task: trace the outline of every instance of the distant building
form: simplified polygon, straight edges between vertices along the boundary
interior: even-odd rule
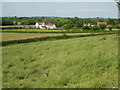
[[[100,26],[102,24],[107,25],[107,22],[97,22],[97,26]]]
[[[90,23],[86,23],[88,24],[84,23],[84,26],[94,26],[94,24]]]
[[[55,24],[46,24],[43,22],[36,22],[35,27],[38,29],[55,29],[56,28]]]
[[[112,25],[107,25],[107,27],[112,27]]]

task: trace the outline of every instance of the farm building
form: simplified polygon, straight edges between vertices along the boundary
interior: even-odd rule
[[[55,29],[56,27],[56,25],[54,24],[46,24],[43,22],[36,22],[35,27],[39,29]]]
[[[107,22],[97,22],[97,26],[98,26],[102,24],[107,25]]]
[[[84,26],[94,26],[94,24],[92,23],[86,23],[88,24],[84,23]]]

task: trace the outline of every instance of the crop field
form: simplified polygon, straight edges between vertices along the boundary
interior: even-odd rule
[[[53,36],[57,36],[62,35],[64,34],[52,33],[1,33],[2,35],[2,41],[16,40],[22,39],[26,39],[40,37]],[[66,33],[66,35],[88,35],[92,33],[90,33]],[[96,34],[97,34],[97,33],[96,32]]]
[[[37,29],[6,29],[1,31],[25,31],[23,32],[28,31],[28,32],[30,31],[37,32],[35,31],[40,32],[56,32],[67,31],[65,30],[53,30],[43,29],[45,30]]]
[[[42,41],[23,44],[18,44],[2,47],[2,54],[3,58],[2,63],[3,78],[2,85],[3,83],[3,88],[109,88],[118,87],[118,38],[116,34],[111,34],[113,35],[103,35],[91,37],[85,37],[69,39],[49,41]]]
[[[47,30],[35,29],[3,29],[5,30],[0,30],[0,32],[7,33],[95,33],[108,32],[116,32],[119,30],[117,29],[110,31],[108,29],[104,30],[88,30],[76,29],[72,29],[68,31],[66,30],[49,30],[45,29]]]
[[[48,36],[53,36],[62,35],[60,34],[49,34],[35,33],[2,33],[2,39],[3,41],[12,40],[24,39],[31,38],[41,37]]]

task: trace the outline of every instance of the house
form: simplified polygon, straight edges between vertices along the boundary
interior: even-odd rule
[[[86,23],[88,24],[84,23],[84,26],[92,26],[93,28],[94,24],[90,23]]]
[[[55,29],[56,28],[55,24],[46,24],[43,22],[36,22],[35,27],[38,29]]]
[[[112,27],[112,25],[107,25],[107,27]]]
[[[97,22],[97,26],[100,26],[102,24],[107,25],[107,22]]]

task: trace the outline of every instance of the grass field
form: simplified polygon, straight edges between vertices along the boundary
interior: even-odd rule
[[[73,88],[107,88],[118,87],[118,58],[117,60],[118,54],[118,39],[116,34],[112,35],[105,35],[90,37],[86,37],[78,38],[63,40],[50,41],[36,42],[23,44],[19,44],[8,46],[2,47],[3,53],[3,84],[3,88],[23,88],[21,87],[28,88],[58,88],[62,87],[63,88],[68,88],[66,87]]]
[[[52,33],[1,33],[2,35],[2,41],[15,40],[24,39],[33,38],[40,37],[53,36],[57,36],[62,35],[64,34]],[[87,35],[92,33],[66,33],[66,35]],[[96,34],[97,34],[97,33],[96,32]]]
[[[76,29],[72,29],[68,31],[66,30],[48,30],[34,29],[3,29],[5,30],[0,30],[0,32],[7,33],[97,33],[110,32],[116,32],[119,30],[117,29],[110,31],[106,29],[107,30],[88,30]]]

